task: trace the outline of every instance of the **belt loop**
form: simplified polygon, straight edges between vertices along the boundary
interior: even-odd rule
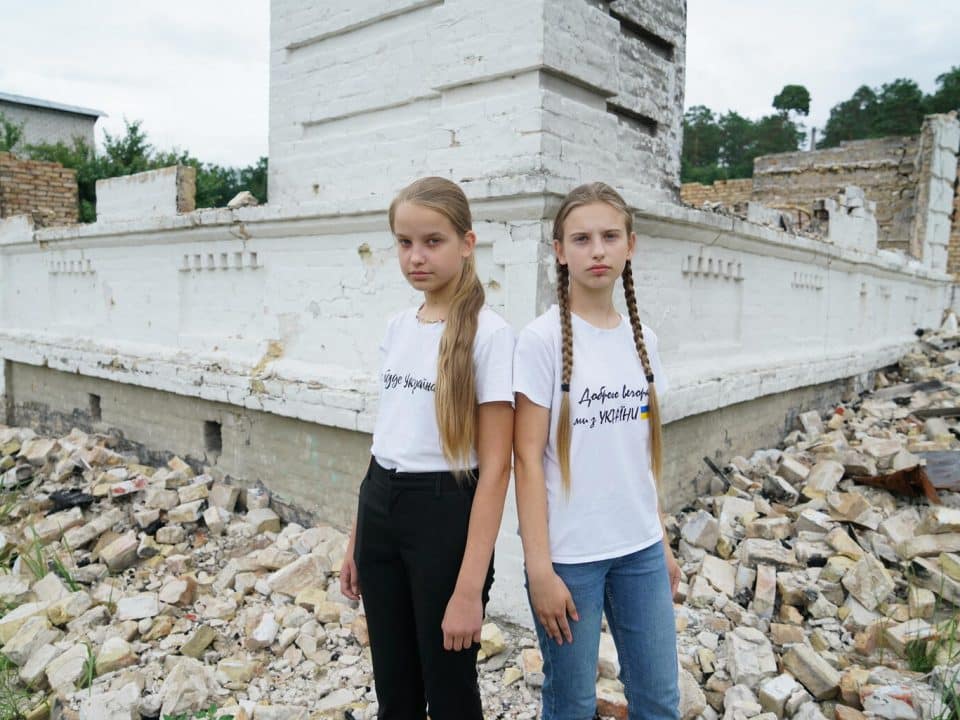
[[[441,481],[442,477],[441,473],[435,473],[435,497],[439,498],[442,495],[441,490]]]

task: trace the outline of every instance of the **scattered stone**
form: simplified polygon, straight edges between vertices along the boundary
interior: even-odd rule
[[[145,592],[129,597],[125,597],[118,600],[117,605],[116,617],[120,620],[136,620],[154,617],[160,613],[160,603],[158,594],[153,592]]]
[[[766,712],[772,712],[780,719],[784,718],[786,704],[795,691],[800,687],[796,680],[789,674],[785,673],[766,680],[760,684],[758,694],[761,707]]]
[[[168,545],[174,545],[182,543],[186,540],[186,531],[182,526],[176,525],[168,525],[158,529],[155,538],[157,543]]]
[[[530,686],[534,687],[538,687],[542,686],[544,678],[543,673],[543,661],[539,651],[534,648],[526,648],[521,653],[521,666],[525,683]]]
[[[784,455],[777,471],[778,476],[790,483],[801,484],[805,483],[808,477],[810,472],[809,468],[798,460],[788,455]]]
[[[137,664],[139,658],[129,643],[121,637],[115,636],[106,639],[96,657],[96,675],[102,675]]]
[[[201,625],[180,648],[180,654],[196,659],[199,659],[203,653],[217,638],[217,633],[213,628],[207,625]]]
[[[481,628],[480,651],[485,658],[490,658],[500,654],[507,649],[507,644],[502,631],[495,623],[487,622]]]
[[[331,569],[329,561],[319,556],[311,554],[300,558],[272,574],[267,580],[272,591],[294,597],[300,592],[305,589],[325,584],[326,578]],[[262,510],[254,512],[265,512]]]
[[[833,460],[821,460],[812,467],[803,486],[803,496],[812,499],[822,498],[834,491],[845,472],[845,465]]]
[[[702,510],[700,510],[688,517],[681,530],[681,537],[692,546],[701,548],[709,552],[713,552],[720,537],[719,524],[715,518]]]
[[[790,567],[798,565],[794,551],[786,549],[780,542],[773,540],[766,540],[758,538],[746,538],[740,545],[738,553],[740,562],[754,569],[760,563],[774,565],[778,567]]]
[[[168,511],[168,522],[173,523],[191,523],[198,522],[201,516],[204,500],[197,500],[190,502],[181,504]]]
[[[56,641],[63,634],[52,627],[47,619],[40,615],[34,615],[26,620],[17,631],[3,646],[3,655],[17,666],[23,666],[34,652],[42,646]]]
[[[222,483],[214,483],[210,490],[208,500],[210,507],[217,507],[231,513],[234,511],[240,492],[240,488]]]
[[[84,674],[89,655],[88,647],[79,643],[72,646],[64,652],[55,656],[47,666],[45,672],[49,686],[54,689],[62,689],[71,693]]]
[[[34,602],[30,603],[25,603],[12,610],[0,618],[0,641],[4,646],[15,635],[23,624],[30,618],[36,616],[46,617],[46,611],[50,604],[47,602]]]
[[[100,550],[100,558],[112,572],[119,572],[135,564],[138,558],[137,551],[139,547],[139,543],[136,533],[131,530],[118,537]]]
[[[754,628],[740,627],[727,636],[727,668],[733,681],[738,684],[757,686],[760,681],[777,673],[777,664],[771,644],[764,634]]]
[[[140,720],[141,715],[138,711],[140,700],[141,690],[135,682],[131,682],[124,685],[118,690],[107,692],[100,692],[96,695],[88,694],[80,700],[79,720]]]
[[[936,635],[936,629],[921,619],[913,619],[885,628],[884,638],[888,646],[899,655],[905,656],[907,646],[910,642],[918,640],[926,640]]]
[[[839,690],[840,674],[809,646],[801,644],[791,646],[782,658],[783,667],[793,675],[818,701],[835,697]]]
[[[871,555],[865,555],[843,576],[842,585],[868,610],[874,610],[894,590],[894,583],[889,573],[879,560]]]
[[[699,573],[713,588],[732,598],[736,593],[736,571],[732,565],[726,561],[708,554],[704,559]]]

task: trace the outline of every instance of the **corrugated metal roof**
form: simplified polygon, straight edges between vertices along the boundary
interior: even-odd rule
[[[0,92],[0,101],[48,109],[94,117],[107,117],[106,113],[98,110],[69,105],[41,99]]]

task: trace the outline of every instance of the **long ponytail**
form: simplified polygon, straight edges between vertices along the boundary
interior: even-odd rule
[[[476,444],[477,422],[476,381],[473,360],[473,350],[480,311],[485,301],[485,293],[476,271],[475,259],[472,253],[464,261],[440,342],[435,393],[435,410],[443,454],[455,469],[466,469]],[[468,201],[463,191],[456,183],[441,177],[426,177],[415,181],[399,192],[391,204],[388,214],[390,228],[393,233],[396,210],[403,203],[407,202],[425,207],[444,215],[452,224],[461,238],[472,229],[472,219]]]

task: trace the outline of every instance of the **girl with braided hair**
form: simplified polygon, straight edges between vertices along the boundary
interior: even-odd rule
[[[679,581],[679,568],[664,535],[658,497],[662,453],[658,393],[668,386],[659,361],[656,335],[639,320],[631,263],[636,243],[630,210],[620,195],[605,183],[592,183],[575,188],[562,202],[553,225],[558,303],[520,332],[514,359],[515,423],[514,445],[516,490],[529,597],[544,663],[543,720],[592,720],[596,707],[596,678],[602,615],[606,615],[618,653],[630,720],[678,717],[677,657],[672,597]],[[614,307],[613,294],[618,276],[622,280],[629,318],[622,317]]]
[[[362,595],[368,626],[380,720],[442,720],[483,720],[476,668],[482,620],[493,577],[493,551],[509,482],[513,421],[512,367],[514,338],[510,325],[485,305],[485,294],[475,269],[474,250],[476,242],[468,201],[459,185],[437,176],[419,179],[401,191],[389,208],[389,227],[395,237],[400,268],[413,289],[423,293],[423,304],[398,313],[389,322],[383,344],[380,401],[373,437],[370,466],[360,488],[358,514],[340,574],[341,591],[355,601]]]

